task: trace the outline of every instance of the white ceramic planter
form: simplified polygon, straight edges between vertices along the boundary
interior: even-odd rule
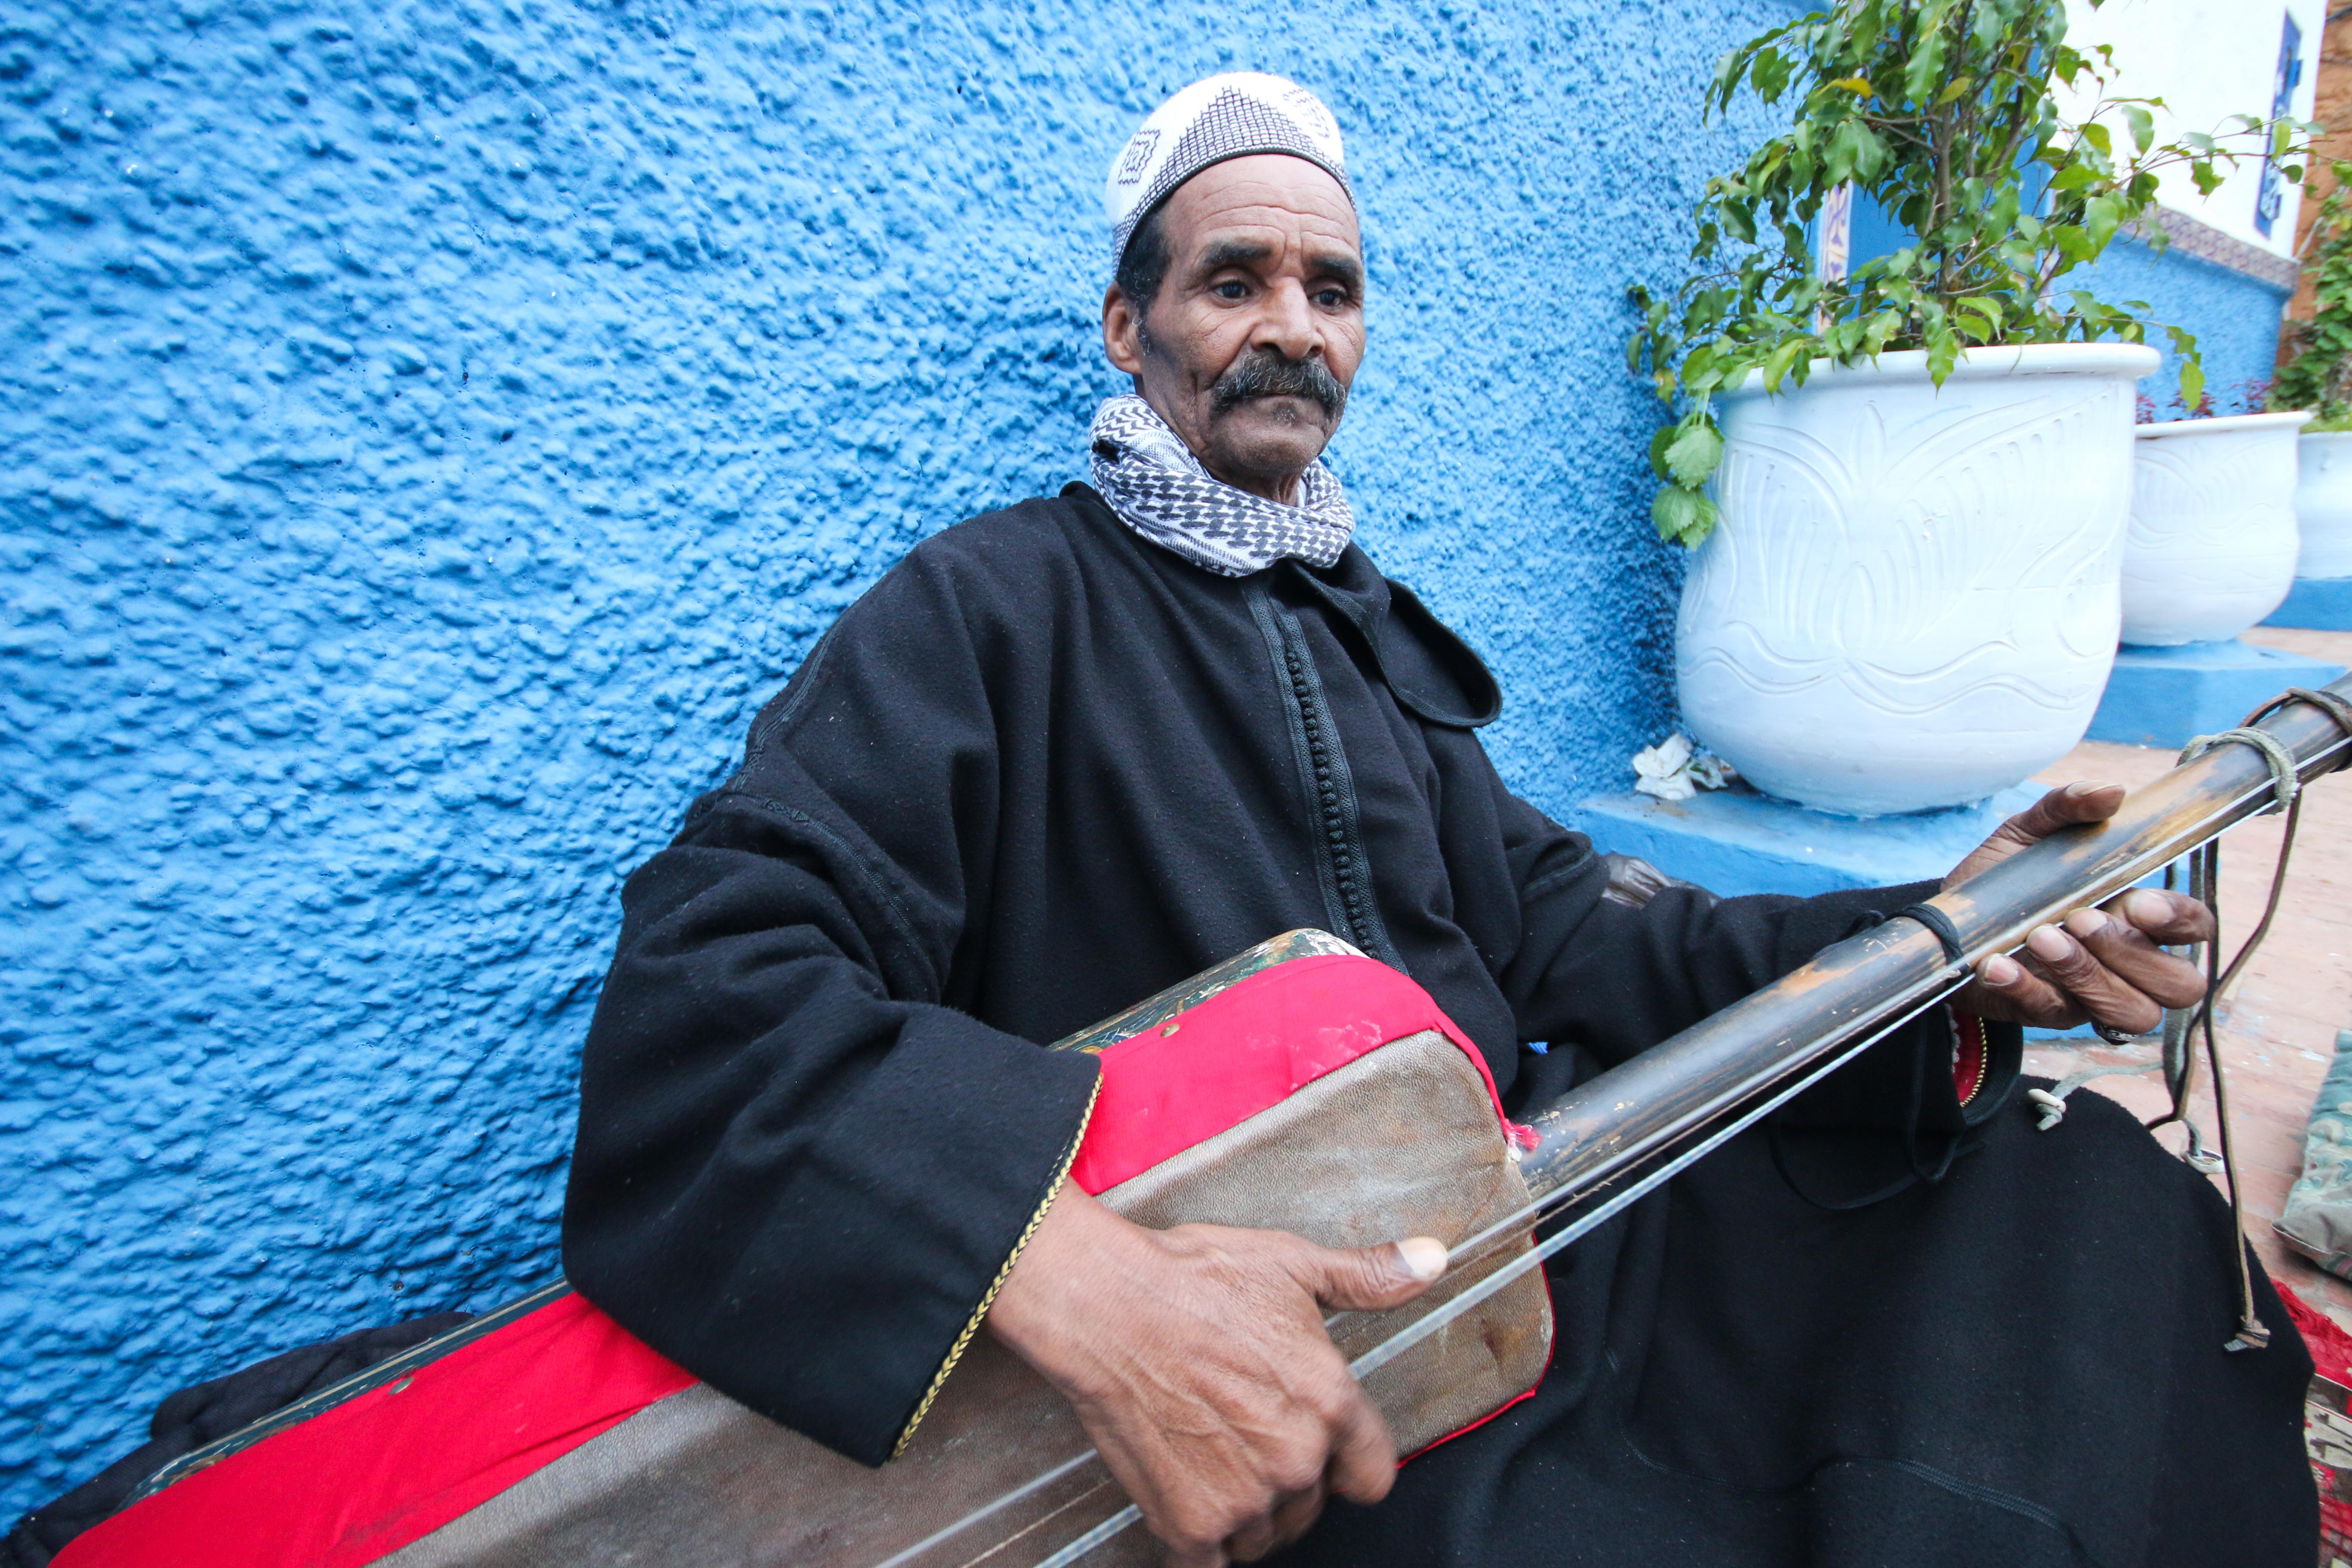
[[[2156,350],[2134,344],[2072,344],[1971,351],[1939,390],[1927,380],[1924,353],[1885,353],[1874,366],[1817,365],[1804,388],[1773,398],[1752,383],[1719,401],[1727,451],[1714,487],[1722,521],[1691,563],[1678,620],[1677,666],[1681,704],[1689,730],[1762,790],[1817,808],[1864,816],[1980,802],[2063,756],[2086,731],[2112,666],[2118,629],[2118,582],[2131,483],[2134,384],[2160,363]]]
[[[2298,538],[2296,523],[2297,432],[2312,416],[2307,411],[2179,421],[2137,426],[2131,520],[2123,571],[2121,641],[2134,646],[2168,646],[2233,638],[2262,620],[2284,600],[2295,574]]]
[[[2298,443],[2300,478],[2294,507],[2302,537],[2295,577],[2316,579],[2352,578],[2352,432],[2303,433]]]

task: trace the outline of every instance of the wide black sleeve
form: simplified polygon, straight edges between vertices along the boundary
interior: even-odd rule
[[[580,1291],[650,1344],[727,1394],[864,1463],[881,1463],[914,1429],[1065,1176],[1093,1100],[1094,1059],[1051,1052],[940,1004],[945,975],[966,931],[966,889],[992,835],[996,747],[985,664],[953,584],[916,553],[849,611],[754,729],[744,767],[693,807],[679,837],[626,882],[623,933],[584,1049],[579,1127],[563,1226],[564,1267]]]

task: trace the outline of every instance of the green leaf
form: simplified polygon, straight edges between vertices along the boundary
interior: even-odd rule
[[[1717,510],[1712,500],[1693,491],[1670,486],[1661,489],[1653,500],[1652,519],[1661,539],[1694,549],[1710,534],[1717,521]]]
[[[2116,196],[2103,195],[2090,198],[2085,206],[2084,224],[2094,257],[2104,249],[2112,238],[2122,218],[2125,204]]]
[[[2147,109],[2137,103],[2127,103],[2122,106],[2122,111],[2129,127],[2136,149],[2139,153],[2146,153],[2153,143],[2154,134],[2154,120]]]
[[[2082,141],[2089,144],[2103,155],[2111,157],[2113,152],[2111,133],[2105,124],[2092,121],[2080,127],[2080,134]]]
[[[1905,65],[1904,80],[1906,97],[1914,103],[1929,100],[1932,88],[1944,76],[1947,42],[1941,25],[1950,6],[1929,0],[1919,22],[1919,44]]]
[[[1927,363],[1932,384],[1939,388],[1956,364],[1962,346],[1958,337],[1947,323],[1939,321],[1930,328],[1927,336]]]
[[[2002,317],[2000,308],[1997,301],[1979,297],[1967,297],[1955,301],[1953,309],[1956,323],[1963,333],[1980,344],[1995,341],[2001,335]]]
[[[2192,163],[2190,171],[2192,179],[2201,195],[2209,196],[2223,184],[2223,176],[2216,172],[2211,162],[2204,160],[2199,160]]]
[[[1791,338],[1777,345],[1762,363],[1761,377],[1768,392],[1777,393],[1789,371],[1808,345],[1804,338]]]
[[[1671,480],[1674,477],[1669,468],[1667,454],[1668,448],[1678,434],[1679,426],[1666,424],[1655,431],[1650,443],[1649,455],[1650,465],[1657,478],[1663,481]]]
[[[2203,403],[2205,378],[2200,361],[2192,357],[2185,357],[2180,361],[2178,379],[2181,405],[2193,412]]]
[[[1857,121],[1848,120],[1838,124],[1823,154],[1822,175],[1824,183],[1832,186],[1843,184],[1854,176],[1858,132],[1861,129]]]
[[[1667,477],[1686,489],[1696,489],[1713,474],[1720,460],[1724,444],[1722,437],[1705,420],[1685,425],[1663,452]]]

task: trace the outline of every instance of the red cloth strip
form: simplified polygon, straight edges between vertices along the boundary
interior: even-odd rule
[[[1101,1050],[1103,1083],[1071,1177],[1085,1192],[1098,1194],[1280,1102],[1300,1088],[1390,1042],[1433,1028],[1454,1041],[1477,1067],[1501,1120],[1502,1110],[1486,1059],[1414,981],[1370,957],[1330,955],[1294,960],[1254,974],[1157,1026]]]
[[[358,1568],[427,1534],[649,1405],[696,1382],[576,1294],[568,1295],[392,1383],[360,1394],[171,1485],[73,1540],[55,1561],[56,1568]]]

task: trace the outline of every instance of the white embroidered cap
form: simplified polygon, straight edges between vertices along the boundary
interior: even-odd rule
[[[1268,153],[1293,154],[1318,165],[1337,179],[1352,202],[1339,129],[1330,112],[1310,91],[1285,79],[1252,71],[1217,75],[1192,84],[1167,100],[1137,130],[1110,165],[1104,202],[1112,231],[1112,258],[1117,265],[1137,224],[1164,197],[1202,169],[1233,157]]]

